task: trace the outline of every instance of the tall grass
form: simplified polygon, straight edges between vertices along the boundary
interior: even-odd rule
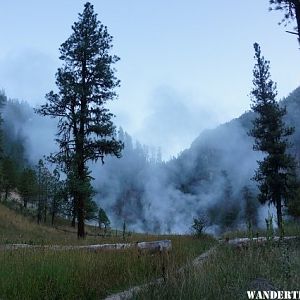
[[[227,246],[220,247],[216,254],[206,261],[200,269],[189,268],[182,274],[178,274],[174,276],[170,276],[165,284],[158,286],[153,286],[136,296],[136,299],[160,299],[164,300],[173,299],[247,299],[246,291],[250,288],[251,281],[258,278],[264,278],[270,281],[276,287],[281,290],[299,290],[300,280],[300,240],[281,243],[277,243],[271,242],[261,246],[253,245],[246,249],[237,249]]]
[[[140,254],[134,249],[123,251],[105,251],[91,252],[82,250],[58,251],[47,249],[34,249],[12,250],[4,251],[0,246],[0,299],[98,299],[106,296],[111,293],[123,290],[137,284],[144,283],[157,277],[165,276],[209,248],[216,241],[208,236],[204,236],[200,239],[195,239],[189,236],[163,236],[143,234],[134,234],[127,236],[125,240],[119,236],[101,237],[88,235],[84,241],[78,241],[75,230],[66,227],[62,220],[59,229],[44,225],[38,225],[32,220],[0,204],[0,244],[14,243],[47,244],[67,245],[144,241],[163,239],[171,239],[173,248],[169,254],[158,255]],[[87,225],[87,231],[96,235],[100,230]]]
[[[102,251],[94,252],[78,250],[66,251],[40,250],[26,250],[0,251],[0,299],[100,299],[112,293],[126,289],[134,285],[144,283],[158,277],[170,275],[179,267],[209,248],[214,242],[213,238],[206,237],[195,239],[185,236],[171,236],[173,248],[169,254],[158,254],[152,255],[139,253],[135,250],[113,251]]]
[[[127,236],[125,240],[120,236],[101,237],[88,235],[84,241],[78,241],[75,229],[65,226],[63,220],[60,221],[59,229],[44,225],[38,225],[32,220],[0,204],[0,244],[14,243],[47,244],[68,245],[125,242],[131,242],[167,239],[171,239],[173,248],[169,254],[159,255],[141,255],[134,249],[123,251],[105,251],[91,252],[82,250],[58,251],[43,249],[34,249],[12,250],[5,251],[0,249],[0,299],[100,299],[110,294],[130,287],[134,285],[147,282],[157,277],[165,276],[209,248],[216,241],[208,236],[204,236],[200,239],[195,239],[189,236],[165,236],[142,234],[134,234]],[[99,234],[99,229],[87,225],[88,233]]]
[[[249,231],[247,230],[238,230],[234,231],[234,230],[222,233],[222,237],[225,238],[232,239],[236,238],[247,237],[251,238],[254,237],[260,237],[264,236],[265,237],[269,235],[269,233],[267,229],[259,228],[254,228]],[[300,236],[300,223],[296,221],[288,221],[283,224],[284,229],[284,235],[287,236]],[[280,231],[276,228],[275,227],[273,234],[279,236],[280,236]]]

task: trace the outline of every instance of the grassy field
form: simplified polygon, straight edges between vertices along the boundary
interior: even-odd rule
[[[175,270],[206,250],[217,242],[209,236],[204,236],[198,239],[188,236],[162,236],[133,234],[125,240],[132,241],[171,239],[173,248],[169,254],[159,255],[141,255],[135,250],[90,252],[81,250],[63,251],[25,249],[19,250],[0,251],[0,299],[100,299],[112,293],[126,289],[134,285],[144,283],[157,277],[170,276]],[[112,237],[106,238],[88,236],[85,241],[77,241],[76,234],[64,232],[47,226],[39,225],[20,215],[4,206],[0,205],[0,244],[15,243],[50,244],[90,244],[123,241],[122,237]],[[89,231],[97,229],[88,226]]]
[[[25,216],[22,214],[15,211],[0,203],[0,244],[23,243],[41,245],[51,245],[55,244],[60,245],[73,245],[92,244],[107,243],[126,242],[149,241],[165,238],[160,235],[154,235],[131,233],[126,235],[124,240],[121,231],[117,231],[117,236],[115,230],[110,231],[110,236],[103,237],[103,231],[94,226],[85,225],[87,234],[86,239],[78,241],[76,228],[70,227],[70,221],[58,218],[56,220],[55,226],[53,227],[49,224],[50,218],[48,218],[48,223],[44,224],[43,221],[39,226],[36,222],[36,219],[32,218],[32,216]]]
[[[212,237],[204,235],[200,238],[194,238],[190,236],[173,236],[132,234],[126,237],[125,242],[130,242],[171,239],[173,247],[172,251],[167,255],[140,255],[135,249],[120,251],[104,251],[93,252],[81,250],[63,251],[57,251],[42,249],[0,251],[0,299],[101,299],[110,294],[124,290],[136,285],[148,282],[155,278],[164,276],[166,280],[163,285],[153,286],[136,296],[136,299],[247,299],[246,291],[250,286],[251,281],[260,278],[268,279],[276,288],[283,290],[299,290],[300,284],[300,240],[285,242],[269,242],[259,246],[252,245],[245,249],[237,249],[224,245],[220,245],[216,253],[205,262],[201,269],[190,267],[180,274],[177,271],[180,266],[184,265],[217,243]],[[70,245],[124,242],[122,236],[101,237],[90,234],[103,233],[96,228],[88,225],[86,230],[90,233],[84,241],[78,241],[75,230],[70,228],[66,220],[58,220],[58,230],[48,225],[37,225],[35,221],[16,212],[0,204],[0,244],[17,243]],[[233,238],[238,237],[267,235],[263,229],[257,233],[241,232],[237,231],[225,233],[223,237]],[[300,235],[300,225],[290,223],[285,226],[287,235]]]
[[[245,249],[236,249],[224,245],[219,247],[217,253],[207,260],[200,270],[190,268],[183,273],[176,276],[170,276],[164,285],[151,287],[146,291],[137,295],[135,299],[162,299],[160,300],[172,299],[248,299],[246,292],[250,287],[251,282],[258,278],[263,278],[269,280],[278,290],[299,290],[300,286],[300,238],[296,241],[282,242],[271,242],[259,246],[253,245]]]

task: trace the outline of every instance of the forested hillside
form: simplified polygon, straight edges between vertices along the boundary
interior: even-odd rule
[[[114,226],[121,228],[125,222],[126,226],[132,230],[163,232],[188,232],[194,216],[204,218],[209,230],[216,232],[234,227],[245,227],[249,221],[257,225],[264,225],[264,219],[269,208],[260,206],[256,199],[257,188],[252,180],[256,166],[256,162],[262,155],[252,150],[253,140],[248,134],[254,117],[254,112],[246,112],[240,117],[220,126],[215,129],[202,132],[195,140],[190,147],[169,161],[163,163],[159,148],[153,149],[141,144],[120,128],[117,134],[117,138],[123,141],[125,145],[121,160],[108,156],[104,164],[92,164],[92,176],[96,179],[93,183],[95,194],[94,198],[100,207],[104,207]],[[36,168],[38,161],[55,149],[53,144],[55,123],[48,119],[37,116],[27,103],[5,99],[5,95],[1,94],[4,104],[2,109],[3,123],[3,149],[5,158],[2,168],[9,168],[20,175],[25,167]],[[286,117],[286,123],[296,128],[291,140],[292,146],[290,150],[296,157],[300,158],[300,126],[298,117],[300,112],[300,87],[280,102],[286,106],[288,113]],[[56,209],[71,217],[70,202],[60,203],[61,207]],[[11,178],[12,183],[7,185],[12,191],[18,185],[12,171],[7,173]],[[96,219],[96,207],[91,217]]]
[[[98,199],[113,215],[115,220],[121,222],[125,221],[138,229],[153,231],[174,231],[183,232],[189,230],[193,217],[204,216],[210,229],[214,232],[234,227],[246,227],[248,222],[263,226],[269,209],[273,213],[272,207],[261,207],[256,198],[257,190],[255,182],[251,180],[257,167],[257,160],[261,158],[262,154],[253,151],[253,138],[248,135],[255,114],[249,111],[237,118],[212,130],[206,130],[197,137],[190,147],[174,158],[167,162],[157,162],[149,161],[145,155],[139,155],[138,149],[132,149],[131,143],[125,142],[125,151],[122,159],[118,163],[113,159],[109,160],[102,168],[97,170],[98,183],[97,187],[100,193]],[[279,103],[287,107],[286,123],[295,127],[295,132],[292,136],[290,151],[296,158],[300,158],[300,125],[299,121],[300,103],[300,88],[298,88]]]

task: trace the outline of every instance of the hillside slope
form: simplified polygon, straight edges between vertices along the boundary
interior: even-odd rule
[[[255,197],[257,190],[255,183],[251,180],[257,167],[257,160],[262,159],[262,153],[253,151],[253,138],[248,135],[255,114],[249,111],[239,117],[219,126],[215,129],[203,131],[195,140],[190,148],[184,151],[177,157],[165,163],[154,163],[137,160],[135,153],[125,153],[120,162],[115,159],[108,160],[105,166],[96,170],[97,178],[95,185],[100,192],[98,200],[110,213],[115,221],[124,220],[133,228],[146,231],[175,232],[188,232],[194,217],[205,215],[211,231],[215,232],[235,227],[246,226],[245,214],[248,208],[252,209],[252,223],[264,226],[264,219],[267,215],[269,208],[260,206]],[[295,132],[291,139],[293,146],[290,150],[299,160],[300,156],[300,88],[298,88],[279,103],[287,107],[286,123],[296,128]],[[244,197],[245,189],[250,191],[250,199],[246,205]]]
[[[231,210],[236,209],[236,214],[232,218],[231,226],[244,222],[242,212],[245,207],[243,196],[243,190],[246,186],[250,189],[254,197],[257,191],[255,184],[251,179],[257,166],[257,160],[262,159],[262,153],[253,151],[254,139],[247,134],[252,127],[252,121],[255,117],[254,113],[249,111],[239,117],[212,130],[204,131],[192,144],[190,148],[182,152],[178,158],[167,164],[170,170],[169,175],[176,184],[179,190],[185,194],[194,194],[204,198],[208,199],[205,204],[206,211],[210,218],[211,223],[223,223],[227,213]],[[290,139],[291,145],[290,151],[299,161],[300,157],[300,89],[299,87],[279,103],[287,107],[287,113],[285,120],[286,124],[295,127],[295,132]],[[257,217],[259,223],[259,219],[265,219],[260,215],[261,211],[259,209]]]
[[[159,153],[152,155],[150,150],[135,141],[125,132],[119,131],[118,138],[124,140],[125,146],[121,159],[106,157],[104,166],[100,163],[91,166],[95,180],[93,184],[97,193],[95,197],[99,205],[106,210],[115,228],[122,228],[124,221],[130,231],[159,232],[163,233],[176,232],[184,233],[189,231],[194,217],[205,215],[209,228],[213,232],[246,225],[246,210],[250,207],[253,212],[253,223],[264,226],[264,220],[268,213],[269,207],[261,207],[255,198],[257,191],[255,184],[251,179],[257,166],[257,160],[262,159],[262,154],[252,150],[253,139],[247,134],[251,127],[254,116],[253,112],[246,112],[241,116],[211,130],[204,131],[195,139],[190,148],[182,152],[178,157],[166,162],[161,162]],[[3,115],[6,135],[10,140],[6,139],[7,145],[6,152],[14,157],[21,158],[20,165],[26,161],[33,161],[52,151],[49,146],[55,149],[55,142],[40,142],[44,147],[35,147],[34,138],[43,136],[49,139],[52,134],[44,134],[45,129],[55,132],[55,123],[50,126],[47,120],[37,118],[30,107],[23,103],[9,101]],[[286,123],[296,128],[291,140],[293,146],[290,150],[300,161],[300,87],[280,102],[287,107]],[[244,198],[245,188],[249,190],[251,195],[247,205]],[[19,149],[16,154],[12,149]],[[41,132],[34,129],[39,128]]]

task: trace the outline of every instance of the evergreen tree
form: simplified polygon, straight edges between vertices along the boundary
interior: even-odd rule
[[[300,218],[300,185],[298,181],[296,192],[295,195],[296,196],[292,199],[293,200],[288,202],[288,211],[289,215],[290,215],[295,218]]]
[[[73,34],[60,46],[60,59],[64,61],[63,67],[59,68],[56,77],[56,82],[59,90],[58,95],[52,91],[47,95],[47,103],[36,111],[41,114],[59,118],[57,140],[60,151],[52,157],[56,162],[63,163],[70,157],[73,161],[73,169],[77,183],[77,197],[76,201],[78,224],[78,237],[84,237],[85,206],[89,196],[88,185],[90,178],[87,162],[101,159],[103,163],[104,156],[109,154],[120,157],[123,144],[115,139],[115,127],[112,122],[113,115],[104,106],[108,100],[112,100],[116,98],[115,88],[119,86],[119,81],[115,76],[115,69],[111,66],[120,59],[110,54],[112,46],[112,37],[108,33],[107,28],[99,22],[91,4],[85,3],[83,14],[79,14],[79,20],[72,26]]]
[[[37,166],[36,165],[37,172],[36,170],[37,176],[37,221],[38,225],[41,222],[43,213],[45,208],[47,199],[46,192],[46,175],[47,171],[43,161],[44,160],[40,159]]]
[[[5,106],[7,102],[7,98],[4,92],[5,91],[0,91],[0,159],[2,158],[3,154],[3,134],[2,123],[3,125],[2,110],[4,106]]]
[[[86,203],[85,207],[84,216],[85,220],[89,221],[98,219],[97,218],[98,208],[97,204],[93,199],[93,198],[96,193],[94,189],[91,184],[91,181],[88,179],[85,184]]]
[[[101,230],[102,226],[103,224],[105,228],[105,229],[110,225],[110,221],[105,211],[100,206],[98,213],[98,225]]]
[[[68,197],[70,200],[70,214],[72,218],[71,225],[71,226],[75,228],[76,224],[77,214],[78,209],[77,208],[78,199],[77,186],[77,182],[76,175],[74,170],[76,169],[71,166],[68,168],[66,170],[67,177],[66,184],[66,190]]]
[[[286,109],[279,106],[275,99],[277,94],[276,89],[276,85],[271,79],[269,69],[269,62],[261,54],[260,46],[256,43],[254,45],[256,63],[253,72],[254,77],[253,81],[254,87],[251,93],[253,103],[251,108],[257,115],[253,123],[253,127],[249,134],[255,138],[255,143],[253,147],[254,151],[262,151],[265,155],[264,159],[258,162],[258,168],[253,179],[258,182],[260,193],[258,197],[261,203],[273,204],[276,208],[277,212],[277,220],[279,229],[282,230],[282,204],[287,202],[291,197],[294,191],[295,175],[295,163],[293,157],[286,152],[289,145],[288,138],[295,130],[291,127],[284,126],[283,118],[286,113]]]
[[[208,219],[205,214],[201,213],[203,214],[198,215],[198,216],[193,218],[192,230],[195,234],[195,235],[200,237],[204,231],[205,229],[208,225]]]
[[[288,23],[292,20],[296,19],[297,25],[297,27],[295,27],[296,32],[294,33],[298,35],[298,40],[300,44],[300,1],[298,0],[269,0],[270,6],[270,10],[280,10],[284,12],[284,17],[280,23],[281,24],[282,23],[286,25]]]
[[[2,124],[3,139],[2,143],[3,153],[11,158],[21,171],[28,165],[27,157],[25,147],[26,143],[26,134],[21,128],[22,124],[26,124],[32,116],[32,109],[27,103],[14,100],[8,99],[5,104],[5,108],[3,111],[3,126]]]
[[[33,201],[37,193],[37,178],[35,170],[29,167],[28,167],[24,169],[23,170],[20,175],[18,185],[18,190],[23,200],[23,207],[26,208],[28,203]]]
[[[17,167],[15,163],[11,158],[6,156],[2,160],[1,164],[2,170],[2,185],[4,193],[4,197],[5,201],[7,200],[10,192],[17,187],[18,179],[19,174],[18,173]]]
[[[251,190],[248,186],[244,186],[242,190],[242,193],[244,201],[244,218],[249,229],[257,225],[257,212],[258,204],[256,199]]]
[[[61,181],[60,178],[60,174],[58,170],[54,169],[52,176],[50,177],[51,181],[50,186],[51,191],[50,192],[51,201],[50,205],[51,221],[52,227],[54,224],[55,216],[59,213],[63,213],[62,209],[63,207],[63,203],[65,199],[64,195],[65,189],[65,182]]]

